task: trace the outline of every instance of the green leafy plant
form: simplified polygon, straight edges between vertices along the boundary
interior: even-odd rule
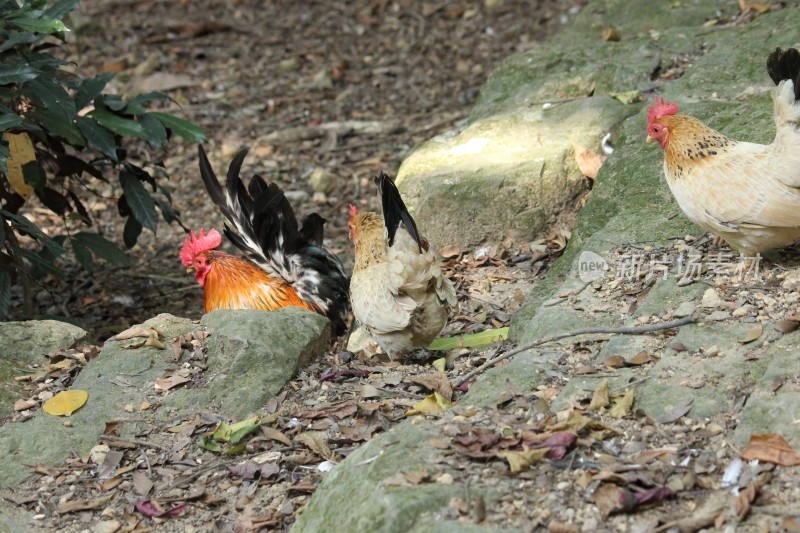
[[[10,306],[12,282],[23,286],[27,315],[32,314],[31,282],[46,274],[60,275],[53,262],[70,249],[80,264],[91,273],[95,257],[117,265],[127,265],[128,257],[112,242],[93,231],[68,231],[67,221],[76,221],[87,228],[92,227],[92,218],[81,198],[99,182],[118,183],[121,194],[116,200],[119,214],[126,219],[122,236],[126,247],[133,247],[144,228],[155,232],[160,216],[168,223],[179,220],[167,190],[158,186],[158,179],[165,175],[159,163],[140,163],[129,160],[124,143],[139,138],[156,148],[163,148],[172,133],[192,142],[204,142],[204,136],[197,127],[188,122],[149,108],[154,102],[170,100],[164,93],[152,92],[126,99],[103,92],[113,73],[86,78],[67,69],[68,63],[51,53],[63,45],[66,27],[62,19],[77,6],[79,0],[0,0],[0,172],[0,319],[7,313]],[[19,212],[33,194],[42,204],[65,220],[65,235],[50,237]],[[39,250],[32,250],[20,245],[19,235],[28,236],[39,244]]]

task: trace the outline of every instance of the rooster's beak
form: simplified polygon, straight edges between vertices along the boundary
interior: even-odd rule
[[[655,139],[652,137],[648,135],[646,139],[646,144],[649,144],[655,142]]]
[[[190,266],[191,267],[187,267],[186,271],[187,273],[191,273],[194,272],[194,268]]]

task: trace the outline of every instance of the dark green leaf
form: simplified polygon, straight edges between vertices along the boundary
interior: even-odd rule
[[[4,262],[0,264],[0,319],[3,319],[8,313],[11,302],[11,271],[10,273],[11,266],[6,266]]]
[[[66,198],[60,193],[49,187],[45,187],[43,190],[37,189],[36,193],[43,204],[55,213],[63,217],[69,209],[69,204]]]
[[[77,109],[82,109],[94,101],[94,99],[98,97],[109,81],[114,77],[114,73],[104,73],[90,79],[84,79],[75,95],[75,104]]]
[[[7,165],[7,161],[10,157],[10,152],[7,146],[0,145],[0,172],[6,173],[8,172]]]
[[[120,116],[104,108],[96,108],[88,114],[103,126],[115,133],[125,136],[131,136],[146,139],[146,135],[143,127],[137,122]]]
[[[70,144],[77,146],[85,146],[85,140],[81,132],[73,122],[66,119],[63,114],[55,113],[51,111],[42,109],[37,109],[28,112],[27,117],[34,120],[44,128],[53,134],[62,137]]]
[[[0,132],[8,131],[19,126],[23,123],[23,119],[18,115],[12,112],[4,111],[0,116]]]
[[[113,134],[106,128],[102,126],[92,118],[88,117],[78,116],[76,120],[77,125],[85,137],[97,150],[106,155],[117,163],[117,154],[116,152],[117,144]]]
[[[141,224],[132,216],[129,216],[126,220],[123,233],[123,237],[126,247],[131,248],[135,245],[143,229]]]
[[[124,194],[120,196],[117,202],[118,212],[120,216],[124,217],[128,217],[131,213],[130,208],[128,205],[127,199]]]
[[[67,192],[78,215],[81,221],[82,221],[87,225],[91,227],[93,223],[87,209],[75,193],[71,190],[67,188]]]
[[[197,442],[198,446],[209,451],[218,453],[222,451],[221,446],[212,440],[208,435],[204,434],[199,437]]]
[[[26,183],[38,190],[42,190],[47,182],[47,176],[38,160],[32,160],[22,165],[23,178]]]
[[[62,86],[52,80],[39,77],[40,78],[29,81],[23,87],[22,93],[34,102],[41,101],[48,110],[61,113],[69,120],[73,119],[76,114],[76,110],[75,103]]]
[[[32,33],[24,32],[13,32],[0,46],[0,53],[10,49],[19,44],[28,44],[36,41],[40,38]]]
[[[166,222],[170,224],[175,221],[179,221],[180,212],[172,206],[170,202],[164,199],[155,196],[156,203],[160,209],[162,214]],[[161,190],[166,194],[166,190],[162,188]]]
[[[22,249],[22,257],[31,265],[31,269],[30,273],[37,277],[41,277],[46,274],[61,278],[61,270],[56,267],[51,259],[42,257],[40,253],[25,249]]]
[[[73,11],[80,0],[58,0],[45,10],[44,13],[48,17],[56,19],[63,19],[65,15]]]
[[[146,132],[148,142],[156,148],[161,148],[167,139],[167,132],[161,121],[149,114],[141,115],[138,120]]]
[[[26,58],[29,65],[40,74],[39,78],[44,77],[41,75],[50,74],[53,78],[56,73],[60,74],[59,79],[69,75],[65,72],[58,72],[60,67],[69,63],[50,54],[33,52],[28,54]]]
[[[155,179],[146,171],[142,168],[136,165],[129,163],[125,163],[125,169],[131,173],[141,181],[150,184],[154,193],[157,189],[157,185]]]
[[[38,75],[38,73],[26,63],[18,58],[13,58],[10,60],[0,64],[0,85],[6,85],[14,83],[23,83],[35,79]]]
[[[9,20],[10,23],[26,31],[43,34],[49,34],[55,32],[61,32],[68,31],[63,22],[57,19],[44,16],[36,16],[35,11],[22,14]]]
[[[60,256],[64,251],[62,246],[57,242],[45,234],[33,223],[23,216],[10,213],[8,211],[2,210],[0,213],[11,222],[12,226],[17,228],[43,244],[50,252],[56,256]]]
[[[201,143],[206,142],[206,138],[201,129],[189,122],[161,112],[151,112],[150,114],[161,121],[165,127],[181,137],[191,142]]]
[[[126,107],[127,103],[119,96],[115,95],[103,95],[102,100],[106,107],[107,107],[113,111],[116,112],[122,111]]]
[[[124,191],[127,203],[130,208],[133,215],[139,222],[142,226],[155,232],[158,221],[158,217],[153,198],[145,188],[142,182],[131,173],[123,169],[120,173],[120,182]]]
[[[94,263],[92,255],[88,248],[82,243],[76,240],[72,240],[72,247],[74,256],[85,270],[91,274],[93,271]]]
[[[5,241],[6,233],[6,223],[1,213],[0,216],[0,249],[2,249],[4,245]]]
[[[126,254],[113,243],[96,233],[86,232],[79,232],[72,235],[70,239],[74,249],[76,245],[84,247],[92,251],[94,255],[112,264],[120,266],[128,266],[130,262]]]
[[[160,92],[146,92],[138,95],[128,100],[128,106],[138,106],[146,102],[159,100],[162,101],[174,101],[172,98],[165,94]],[[129,109],[128,108],[128,112],[134,112]]]

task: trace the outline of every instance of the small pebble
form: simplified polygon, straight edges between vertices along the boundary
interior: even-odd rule
[[[702,307],[707,308],[715,308],[719,306],[721,302],[721,298],[716,290],[712,288],[708,288],[704,293],[701,303]]]

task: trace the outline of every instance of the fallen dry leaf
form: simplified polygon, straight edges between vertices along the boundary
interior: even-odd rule
[[[739,340],[740,343],[745,344],[756,340],[762,335],[763,331],[763,325],[761,322],[757,322],[750,328],[748,330],[743,338]]]
[[[414,404],[413,407],[405,414],[408,416],[419,415],[417,414],[440,416],[444,414],[446,410],[450,409],[453,404],[446,399],[440,392],[434,392],[434,393],[426,397],[422,400]]]
[[[693,397],[688,397],[679,403],[667,409],[653,419],[654,423],[659,424],[665,424],[674,422],[689,412],[693,404]]]
[[[155,389],[161,391],[167,391],[175,387],[190,381],[190,378],[182,375],[180,369],[170,376],[165,378],[160,378],[156,380],[155,385]]]
[[[448,402],[452,400],[452,396],[453,392],[451,383],[447,375],[442,372],[433,373],[409,376],[405,379],[414,383],[421,385],[432,392],[439,392]]]
[[[590,179],[595,180],[606,158],[605,156],[587,149],[578,144],[573,144],[574,154],[575,160],[579,169],[583,175]]]
[[[512,473],[518,473],[528,468],[548,455],[549,448],[539,448],[541,449],[518,451],[503,451],[496,454],[499,457],[505,459],[508,463]]]
[[[89,500],[67,501],[59,504],[57,508],[59,514],[63,514],[87,510],[97,509],[103,506],[115,496],[112,494]]]
[[[782,466],[800,466],[800,453],[792,448],[780,435],[774,434],[755,434],[751,436],[746,448],[742,452],[742,458],[746,460],[757,460],[765,462],[772,463]]]
[[[775,322],[774,329],[784,334],[793,332],[800,327],[800,322],[792,320],[786,319],[782,319]]]
[[[634,397],[634,388],[629,388],[623,397],[617,400],[614,405],[609,411],[609,415],[613,418],[623,418],[629,413],[633,405]]]
[[[324,459],[328,460],[332,459],[333,455],[329,446],[327,433],[322,431],[308,431],[299,434],[294,438],[295,442],[300,442]]]
[[[596,388],[589,406],[589,410],[597,411],[608,406],[610,402],[609,400],[608,381],[607,379],[603,379]]]

